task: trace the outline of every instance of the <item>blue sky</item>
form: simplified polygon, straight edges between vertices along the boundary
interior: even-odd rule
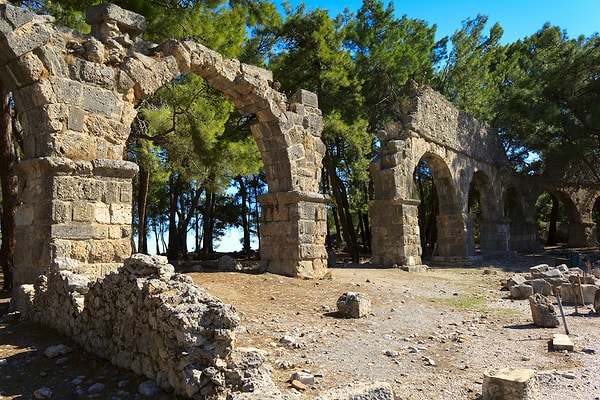
[[[581,35],[588,37],[594,33],[600,31],[600,0],[519,0],[401,0],[393,0],[394,8],[399,18],[404,14],[411,18],[425,20],[430,25],[437,24],[437,39],[451,35],[462,26],[461,22],[468,18],[474,19],[478,13],[488,16],[488,30],[496,21],[504,28],[503,43],[510,43],[539,31],[546,22],[565,30],[570,38],[575,38]],[[331,0],[304,0],[308,9],[315,8],[327,9],[332,17],[343,11],[347,7],[355,13],[362,5],[362,0],[354,0],[343,2]],[[289,0],[294,7],[302,2],[299,0]],[[388,4],[390,0],[382,0],[384,5]]]

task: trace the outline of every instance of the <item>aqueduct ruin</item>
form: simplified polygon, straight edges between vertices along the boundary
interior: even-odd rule
[[[255,115],[252,131],[264,162],[269,192],[262,198],[261,261],[267,271],[291,276],[320,277],[326,272],[327,258],[325,246],[327,197],[318,192],[325,146],[321,143],[322,117],[315,94],[300,90],[290,99],[273,89],[271,72],[226,58],[196,42],[170,40],[158,46],[140,39],[146,24],[141,16],[110,4],[95,6],[87,13],[87,21],[92,27],[90,36],[54,25],[52,19],[6,3],[0,9],[0,80],[14,93],[14,101],[24,129],[24,158],[18,165],[20,206],[17,211],[15,285],[31,282],[42,273],[67,269],[97,277],[117,268],[130,253],[132,180],[138,166],[123,160],[124,149],[136,111],[136,104],[173,78],[185,73],[197,73],[234,103],[242,115]],[[558,193],[569,207],[571,218],[569,246],[588,246],[596,243],[591,212],[598,193],[593,187],[569,178],[553,185],[524,183],[512,173],[497,135],[486,125],[457,110],[440,95],[425,87],[414,87],[413,103],[402,123],[380,132],[381,155],[370,165],[375,185],[375,199],[370,202],[373,265],[417,265],[422,263],[417,211],[418,202],[413,187],[413,171],[421,160],[428,161],[439,194],[437,260],[462,264],[476,257],[472,218],[467,207],[470,184],[477,186],[482,202],[481,247],[482,254],[504,254],[512,250],[534,249],[540,245],[533,215],[534,198],[545,190]]]

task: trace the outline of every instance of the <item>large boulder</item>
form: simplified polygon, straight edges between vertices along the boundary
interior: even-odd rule
[[[533,320],[534,324],[540,327],[556,327],[560,324],[553,305],[551,301],[547,297],[541,294],[537,293],[529,297],[529,301]]]

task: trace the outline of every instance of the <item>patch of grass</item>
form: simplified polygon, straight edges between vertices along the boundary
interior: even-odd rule
[[[443,298],[432,298],[432,301],[436,302],[451,308],[480,311],[488,311],[489,309],[486,305],[486,298],[483,296],[453,296],[455,297]]]
[[[514,309],[501,307],[491,307],[486,304],[487,300],[484,296],[478,295],[470,295],[468,296],[458,296],[443,298],[432,298],[431,300],[434,302],[449,308],[498,314],[508,317],[514,317],[522,315],[522,311]]]

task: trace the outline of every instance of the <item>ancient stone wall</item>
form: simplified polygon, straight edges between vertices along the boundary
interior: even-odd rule
[[[127,369],[156,381],[162,388],[190,398],[200,394],[207,398],[228,392],[241,392],[251,387],[258,392],[258,387],[250,385],[251,381],[243,379],[250,368],[263,379],[268,380],[268,376],[261,370],[264,356],[260,351],[239,349],[234,352],[235,332],[241,321],[233,307],[223,303],[195,285],[189,277],[176,273],[165,257],[138,255],[128,258],[121,270],[109,274],[99,281],[90,280],[87,275],[64,270],[40,276],[34,285],[21,285],[17,301],[23,317],[50,326],[71,337],[88,351],[107,359],[115,366]],[[250,363],[239,362],[249,357],[254,360]]]

